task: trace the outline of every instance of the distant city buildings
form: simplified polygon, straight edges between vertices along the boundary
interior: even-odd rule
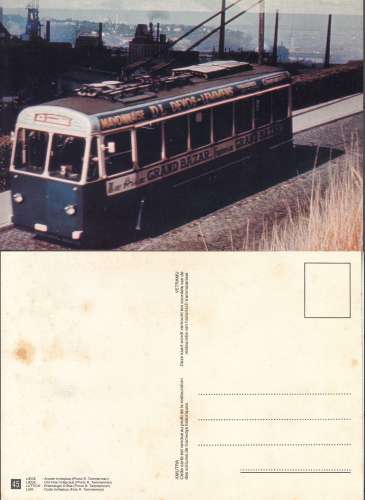
[[[98,48],[99,46],[99,39],[97,34],[91,33],[83,33],[79,35],[76,37],[75,48]]]
[[[98,32],[85,33],[81,33],[77,36],[75,44],[75,48],[78,49],[90,48],[91,49],[103,49],[104,46],[103,41],[103,24],[99,22],[98,27]]]

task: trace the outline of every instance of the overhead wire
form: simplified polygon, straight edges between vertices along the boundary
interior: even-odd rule
[[[224,9],[222,9],[217,12],[189,30],[180,37],[172,42],[173,43],[169,44],[169,48],[173,47],[175,45],[195,31],[200,28],[207,23],[212,20],[219,16],[223,13],[223,10],[227,11],[240,3],[245,0],[235,0],[234,2],[229,5]]]
[[[225,22],[224,27],[249,11],[250,10],[259,5],[263,3],[266,0],[258,0],[253,4],[244,10],[244,11],[240,12]],[[194,49],[195,47],[199,45],[211,36],[218,32],[221,28],[221,26],[218,26],[218,27],[209,32],[209,33],[200,39],[188,48],[186,51],[190,51]]]

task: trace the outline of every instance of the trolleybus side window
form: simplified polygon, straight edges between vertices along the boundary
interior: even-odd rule
[[[59,134],[54,134],[52,141],[51,155],[49,169],[49,173],[51,176],[60,177],[72,180],[79,181],[81,177],[83,162],[85,151],[85,139],[83,138],[76,137]]]
[[[256,128],[261,127],[270,123],[271,121],[271,94],[264,94],[261,96],[256,98],[255,103],[255,108]]]
[[[172,157],[177,155],[186,151],[188,146],[188,120],[187,116],[184,116],[173,119],[167,120],[165,123],[165,137],[166,151],[167,157]]]
[[[114,134],[108,135],[104,138],[104,143],[107,148],[108,143],[114,143],[115,146],[113,152],[105,150],[105,163],[107,176],[109,176],[124,172],[132,169],[133,164],[132,159],[131,132],[129,131],[125,131]]]
[[[91,181],[95,180],[99,178],[99,164],[98,149],[98,145],[97,138],[93,137],[90,148],[90,153],[88,165],[87,177],[87,181]]]
[[[286,88],[278,91],[272,94],[273,119],[276,121],[285,119],[288,115],[288,111],[289,99],[288,89]]]
[[[161,160],[162,146],[162,127],[160,123],[153,123],[137,129],[138,158],[139,162],[139,166],[141,167],[155,163]]]
[[[211,111],[209,108],[208,110],[200,111],[193,113],[190,117],[191,140],[191,144],[193,149],[201,147],[210,144],[211,140]]]
[[[248,131],[252,129],[253,112],[252,103],[252,99],[245,99],[240,101],[236,102],[235,107],[235,127],[236,133],[240,133]]]
[[[227,138],[232,136],[233,130],[233,106],[232,102],[227,104],[218,106],[213,108],[214,140],[219,141]]]
[[[14,164],[16,169],[40,174],[44,171],[46,160],[49,135],[48,133],[39,131],[26,129],[23,128],[18,130]]]

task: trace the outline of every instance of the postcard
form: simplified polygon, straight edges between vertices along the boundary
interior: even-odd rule
[[[128,0],[77,0],[67,5],[60,0],[0,0],[0,272],[2,465],[1,486],[3,500],[84,500],[363,500],[364,405],[363,256],[363,9],[361,1],[213,0],[141,0],[132,5]]]
[[[363,493],[363,390],[363,357],[361,277],[362,260],[360,253],[296,253],[95,254],[37,253],[6,253],[2,255],[2,390],[3,460],[2,493],[4,499],[86,498],[159,500],[192,498],[274,500],[308,499],[361,500]]]

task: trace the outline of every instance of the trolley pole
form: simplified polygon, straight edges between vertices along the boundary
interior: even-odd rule
[[[225,48],[225,32],[226,12],[226,0],[222,0],[221,19],[220,33],[219,42],[219,58],[222,59],[224,58]]]
[[[327,68],[330,66],[331,45],[331,41],[332,21],[332,14],[330,14],[329,17],[328,21],[327,38],[325,56],[324,67]]]
[[[264,52],[264,48],[265,26],[265,1],[262,1],[260,5],[259,20],[259,30],[258,51],[258,62],[259,64],[263,64]]]
[[[275,26],[274,41],[273,46],[272,61],[273,65],[277,65],[278,51],[277,53],[278,45],[278,37],[279,17],[279,12],[277,9],[276,13],[275,22]]]

